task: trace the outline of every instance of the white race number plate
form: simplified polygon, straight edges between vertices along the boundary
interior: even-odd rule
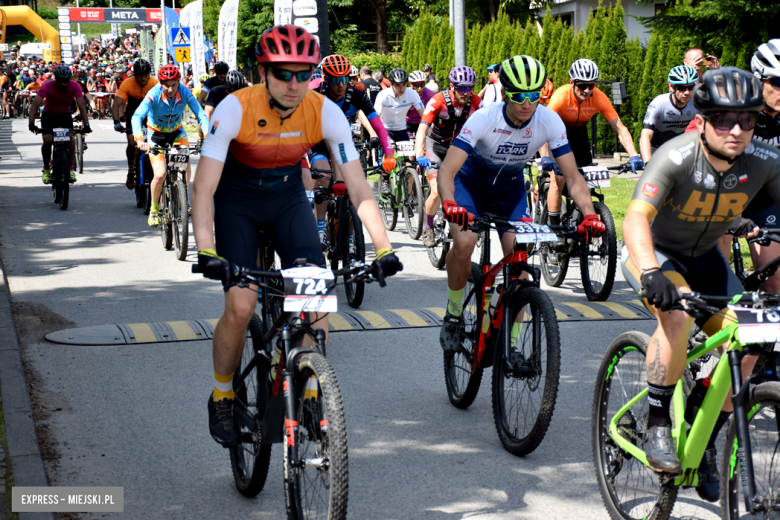
[[[747,308],[730,305],[728,307],[736,313],[739,321],[738,328],[740,342],[747,344],[760,343],[772,343],[780,341],[780,308],[770,309],[759,309]]]
[[[70,142],[70,130],[65,128],[55,128],[53,130],[54,142]]]
[[[542,225],[531,222],[511,222],[515,229],[515,239],[516,243],[538,243],[551,242],[557,240],[557,235],[546,225]]]
[[[414,149],[414,144],[410,141],[401,141],[396,143],[397,156],[401,157],[413,157],[416,155]]]
[[[351,123],[351,128],[353,136],[357,136],[358,137],[362,135],[362,124],[358,123]]]
[[[331,270],[310,266],[281,270],[284,278],[285,296],[283,311],[288,312],[324,312],[328,313],[337,311],[337,296],[335,292],[334,274]]]
[[[610,187],[610,179],[609,170],[600,166],[590,166],[582,168],[586,182],[589,188],[601,188]]]
[[[169,164],[187,164],[189,160],[189,147],[178,147],[171,151],[169,155]]]

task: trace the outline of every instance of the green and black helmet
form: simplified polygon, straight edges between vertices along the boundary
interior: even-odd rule
[[[545,83],[547,77],[545,68],[538,60],[526,55],[517,55],[502,62],[500,68],[499,79],[506,92],[531,92],[541,90]]]

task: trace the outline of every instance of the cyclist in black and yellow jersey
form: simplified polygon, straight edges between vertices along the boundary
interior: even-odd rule
[[[351,199],[376,248],[377,275],[380,281],[403,269],[386,235],[374,196],[365,178],[345,115],[339,107],[324,96],[307,88],[312,73],[319,61],[319,46],[316,39],[301,27],[283,25],[266,29],[255,49],[263,83],[237,91],[225,98],[213,112],[193,188],[193,225],[198,247],[198,262],[205,276],[222,280],[232,264],[255,267],[258,256],[258,237],[260,232],[270,233],[283,268],[290,268],[299,258],[319,267],[322,259],[321,247],[310,203],[302,179],[301,160],[307,150],[324,139],[328,143],[332,159],[339,165]],[[231,382],[245,342],[247,328],[258,300],[256,290],[232,286],[225,293],[225,312],[215,328],[213,352],[215,384],[208,401],[211,435],[224,446],[235,445],[237,438],[232,417],[233,390]],[[318,324],[327,331],[327,318],[322,318]]]
[[[637,184],[623,224],[625,243],[621,262],[625,278],[636,291],[643,290],[646,305],[654,312],[659,324],[647,348],[648,416],[645,450],[650,466],[658,471],[677,473],[681,468],[671,438],[669,409],[673,391],[686,366],[687,339],[694,319],[681,310],[669,311],[679,300],[678,291],[692,290],[712,295],[730,295],[742,293],[742,286],[717,246],[717,239],[728,231],[738,236],[755,236],[758,230],[753,222],[740,216],[759,191],[765,191],[776,201],[780,201],[780,157],[775,148],[752,138],[758,114],[764,105],[760,81],[748,72],[731,66],[706,72],[693,94],[698,130],[673,138],[658,148]],[[699,496],[710,501],[717,501],[719,493],[714,441],[733,408],[727,399],[699,468]],[[710,335],[720,330],[731,310],[700,318],[703,330]],[[756,357],[746,356],[743,371],[751,370]]]

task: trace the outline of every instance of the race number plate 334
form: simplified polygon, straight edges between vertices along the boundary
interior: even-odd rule
[[[284,312],[323,312],[328,313],[337,311],[337,297],[335,293],[335,281],[333,272],[327,269],[311,266],[286,269],[281,271],[284,279],[285,297],[283,308]]]
[[[557,235],[546,225],[542,225],[531,222],[509,222],[515,227],[515,239],[516,243],[538,243],[551,242],[557,240]]]
[[[736,313],[738,320],[738,329],[740,342],[749,344],[756,343],[772,343],[780,341],[780,308],[761,309],[747,308],[731,305],[728,307]]]

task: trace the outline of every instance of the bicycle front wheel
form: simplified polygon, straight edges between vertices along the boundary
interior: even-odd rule
[[[187,190],[185,183],[182,179],[178,179],[171,185],[171,194],[172,196],[170,208],[171,221],[176,254],[177,259],[181,261],[185,260],[188,252],[188,244],[189,222]]]
[[[601,362],[593,399],[591,434],[593,457],[598,485],[604,503],[612,519],[629,520],[633,519],[664,520],[668,518],[676,499],[678,488],[672,483],[662,486],[656,472],[622,449],[609,435],[609,423],[620,409],[647,387],[646,372],[646,351],[650,338],[642,332],[628,332],[617,337],[609,347]],[[647,395],[637,402],[618,420],[617,427],[619,434],[643,450],[648,414]]]
[[[65,147],[61,147],[57,155],[56,167],[52,168],[54,174],[58,180],[56,189],[60,192],[57,198],[61,210],[67,210],[69,203],[70,169],[69,155],[67,150]]]
[[[403,206],[403,212],[408,234],[411,238],[416,240],[420,238],[423,228],[423,222],[425,214],[424,204],[425,204],[420,177],[416,170],[412,168],[406,168],[402,177],[405,186],[406,196]]]
[[[451,245],[452,238],[450,235],[448,222],[444,220],[441,208],[440,207],[434,220],[433,231],[434,233],[435,245],[427,249],[429,260],[434,267],[441,270],[446,264],[446,257]]]
[[[780,415],[780,382],[766,382],[752,388],[746,406],[748,413],[749,431],[755,487],[758,501],[766,510],[762,513],[751,514],[745,508],[743,489],[739,476],[741,471],[737,451],[739,447],[736,437],[736,420],[731,419],[721,457],[720,482],[721,510],[722,518],[733,520],[748,518],[777,518],[770,511],[777,511],[780,506],[780,497],[777,490],[780,483],[780,429],[777,422]]]
[[[166,179],[164,186],[158,213],[160,224],[159,224],[163,246],[165,250],[169,250],[172,248],[173,240],[173,235],[172,224],[170,218],[171,194],[171,188]]]
[[[76,168],[79,174],[83,173],[83,134],[79,133],[75,133],[74,137],[76,141],[75,146],[75,158]]]
[[[580,250],[580,268],[583,285],[588,301],[606,301],[611,293],[616,273],[617,257],[617,242],[615,226],[611,212],[605,204],[598,202],[593,203],[596,213],[605,226],[605,232],[601,237],[592,239],[590,243],[582,243]]]
[[[237,423],[239,430],[239,444],[229,448],[232,470],[236,486],[239,492],[248,497],[254,497],[263,489],[268,473],[272,448],[272,444],[262,443],[261,421],[266,409],[269,397],[268,371],[270,366],[265,358],[254,354],[264,348],[262,337],[266,330],[261,318],[256,313],[250,321],[249,330],[250,335],[247,339],[233,381],[235,394],[234,413],[238,418]],[[241,375],[247,366],[253,367],[242,379]]]
[[[391,231],[395,229],[397,223],[398,213],[398,209],[394,205],[392,201],[393,199],[392,195],[387,197],[387,202],[381,198],[378,199],[378,204],[380,212],[382,216],[383,222],[386,230]]]
[[[556,402],[560,368],[560,341],[557,321],[552,303],[543,291],[535,287],[524,287],[511,298],[509,311],[510,323],[503,323],[494,357],[492,384],[493,415],[499,438],[505,449],[514,455],[523,456],[533,452],[539,445],[545,436],[551,420]],[[505,347],[505,327],[510,327],[510,348]],[[508,349],[510,358],[505,357]]]
[[[297,445],[299,461],[290,461],[289,449],[285,449],[284,466],[284,489],[289,519],[317,519],[338,520],[346,518],[347,510],[349,478],[346,424],[342,398],[334,370],[328,360],[320,354],[309,354],[299,358],[295,383],[296,389],[294,440],[288,440],[289,430],[285,427],[283,446],[287,447],[293,442]]]
[[[347,206],[341,226],[344,226],[340,234],[341,263],[344,268],[348,268],[355,262],[363,262],[365,259],[365,244],[362,223],[359,218],[356,208],[352,206]],[[352,308],[358,308],[362,303],[364,295],[365,285],[365,281],[358,281],[351,283],[346,283],[346,277],[344,287],[348,303]]]
[[[480,331],[480,318],[483,307],[482,291],[476,289],[469,299],[468,296],[474,285],[482,275],[481,267],[472,261],[472,269],[464,290],[463,315],[463,327],[461,331],[461,344],[458,350],[454,355],[445,352],[443,357],[444,367],[445,383],[449,399],[455,407],[464,409],[471,405],[476,398],[483,375],[483,368],[478,366],[476,357]]]
[[[553,250],[550,243],[542,243],[540,251],[540,256],[541,272],[546,284],[552,287],[557,287],[561,285],[565,279],[568,270],[569,262],[569,257],[567,253]],[[545,205],[542,210],[541,217],[541,223],[544,224],[548,223],[548,210]],[[566,209],[563,207],[562,212]]]

